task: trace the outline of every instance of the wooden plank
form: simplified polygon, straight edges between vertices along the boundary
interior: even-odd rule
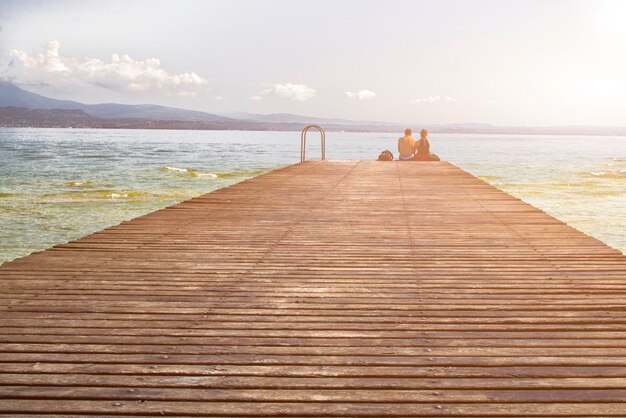
[[[289,166],[3,265],[0,269],[0,413],[28,416],[124,415],[259,416],[626,416],[626,258],[615,250],[445,162],[425,163],[326,161]]]
[[[334,417],[345,416],[374,417],[391,416],[395,417],[440,416],[540,416],[625,416],[622,403],[525,403],[498,403],[494,402],[468,403],[431,402],[427,403],[391,403],[387,402],[353,403],[319,402],[216,402],[179,401],[101,400],[42,400],[35,402],[31,399],[7,399],[0,404],[0,413],[14,413],[18,411],[29,410],[36,413],[89,414],[98,415],[161,416],[165,415],[222,417],[257,416],[292,416]]]

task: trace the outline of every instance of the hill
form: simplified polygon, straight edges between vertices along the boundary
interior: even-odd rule
[[[157,120],[195,121],[210,122],[231,122],[235,120],[227,117],[199,111],[189,110],[149,104],[130,105],[113,103],[95,104],[85,104],[73,101],[55,99],[27,91],[7,82],[0,82],[0,107],[13,107],[29,109],[77,109],[97,118],[123,118]]]
[[[130,105],[113,103],[93,104],[86,104],[74,101],[54,99],[25,90],[8,82],[0,82],[0,127],[64,127],[146,129],[250,130],[299,130],[309,124],[321,124],[329,131],[374,132],[391,132],[400,134],[408,125],[418,129],[423,127],[434,133],[502,134],[573,135],[607,135],[626,136],[626,127],[570,126],[532,127],[498,126],[476,123],[433,124],[415,123],[399,123],[375,121],[356,121],[345,119],[315,117],[285,113],[261,114],[242,112],[224,112],[220,114],[149,104]]]

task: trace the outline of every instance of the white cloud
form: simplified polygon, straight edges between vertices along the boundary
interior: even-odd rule
[[[356,99],[361,101],[371,99],[375,97],[376,97],[376,93],[372,91],[365,89],[358,92],[349,92],[351,91],[346,92],[346,96],[349,98]]]
[[[162,68],[160,60],[156,58],[150,58],[143,60],[136,60],[125,54],[112,53],[110,62],[105,62],[96,58],[64,56],[60,54],[61,43],[57,41],[49,41],[44,52],[33,54],[20,50],[13,49],[9,51],[11,62],[9,72],[11,77],[18,82],[25,83],[40,83],[53,85],[60,84],[90,84],[117,91],[133,91],[138,92],[159,91],[174,95],[187,96],[195,96],[197,89],[209,83],[195,73],[170,74]]]
[[[417,98],[410,101],[412,103],[427,103],[442,102],[440,101],[447,102],[456,102],[459,100],[458,99],[448,96],[440,97],[442,96],[429,96],[425,98]]]
[[[283,83],[285,84],[276,84],[260,92],[259,95],[251,97],[252,100],[260,100],[261,97],[270,94],[274,94],[295,101],[306,101],[316,96],[316,90],[303,84]]]
[[[254,95],[249,98],[249,100],[254,101],[258,101],[262,100],[262,96],[258,95]]]

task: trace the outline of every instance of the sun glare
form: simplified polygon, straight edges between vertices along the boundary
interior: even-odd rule
[[[626,25],[624,24],[626,17],[626,1],[620,0],[606,0],[598,3],[594,18],[593,23],[598,34],[609,39],[607,41],[613,40],[613,42],[622,41],[626,40]]]

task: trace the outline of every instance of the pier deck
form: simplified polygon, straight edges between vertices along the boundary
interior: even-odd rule
[[[7,414],[237,416],[599,416],[626,415],[626,256],[448,163],[336,162],[304,162],[277,170],[4,265],[0,270],[0,412]]]

